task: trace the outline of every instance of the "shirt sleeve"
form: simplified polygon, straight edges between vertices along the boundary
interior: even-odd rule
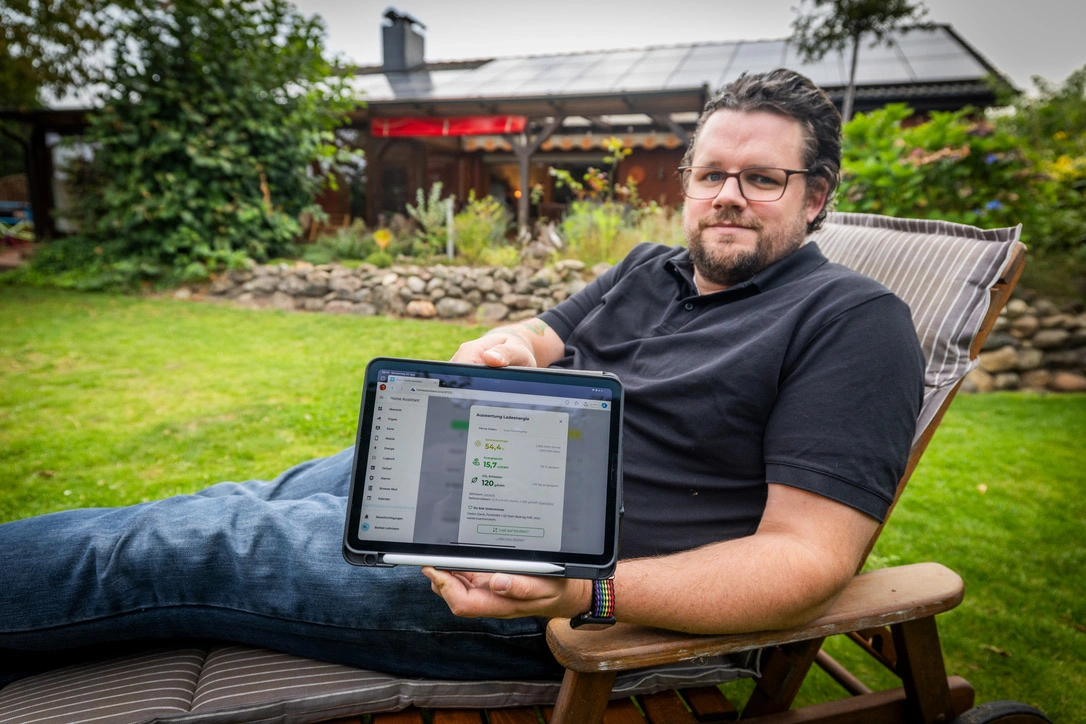
[[[778,396],[766,428],[764,443],[767,482],[783,484],[813,492],[848,505],[882,521],[886,516],[907,462],[923,393],[924,360],[907,305],[888,293],[850,309],[832,319],[807,340],[782,372]]]

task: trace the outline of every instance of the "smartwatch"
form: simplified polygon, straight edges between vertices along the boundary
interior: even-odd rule
[[[615,609],[614,576],[603,579],[594,579],[592,585],[592,602],[590,610],[570,619],[570,626],[575,629],[594,630],[601,630],[610,626],[616,622],[614,614]]]

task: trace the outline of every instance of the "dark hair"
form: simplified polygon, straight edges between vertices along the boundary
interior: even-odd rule
[[[682,162],[688,166],[692,159],[696,142],[707,119],[718,110],[729,110],[741,112],[769,112],[795,119],[803,127],[806,143],[803,153],[803,165],[809,170],[808,177],[821,180],[827,188],[826,203],[816,218],[808,224],[808,233],[820,228],[832,203],[839,180],[841,157],[841,116],[828,96],[807,77],[788,69],[777,69],[766,73],[749,75],[745,73],[731,83],[723,87],[705,106]]]

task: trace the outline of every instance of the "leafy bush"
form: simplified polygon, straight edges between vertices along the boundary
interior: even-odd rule
[[[206,277],[209,272],[283,254],[300,231],[297,216],[311,201],[321,181],[307,171],[314,161],[334,161],[333,128],[350,104],[347,89],[321,57],[323,27],[319,18],[305,19],[285,0],[181,0],[168,4],[141,4],[120,21],[107,104],[89,116],[89,127],[84,139],[94,150],[93,158],[78,173],[83,191],[78,198],[80,235],[54,244],[37,262],[45,271],[71,273],[86,286]]]
[[[978,119],[970,108],[952,113],[933,112],[927,122],[909,126],[904,123],[913,112],[900,103],[854,118],[844,129],[842,180],[837,203],[838,210],[866,212],[909,217],[939,219],[985,227],[1023,225],[1023,239],[1035,254],[1060,254],[1078,264],[1086,264],[1086,131],[1082,125],[1058,128],[1061,122],[1086,123],[1086,101],[1082,98],[1086,71],[1071,77],[1072,91],[1061,91],[1056,100],[1022,101],[1014,113],[990,120]],[[1082,108],[1055,112],[1051,107],[1058,103]]]
[[[1035,203],[1034,171],[1018,149],[1018,141],[1012,134],[983,120],[971,119],[969,109],[950,113],[933,112],[928,122],[904,128],[902,122],[912,116],[912,110],[902,104],[893,104],[868,114],[859,114],[846,126],[843,149],[842,179],[837,208],[843,210],[922,218],[933,218],[981,226],[1002,226],[1018,224]]]
[[[506,206],[489,195],[481,199],[476,199],[472,191],[465,207],[454,218],[454,244],[456,254],[469,264],[479,264],[496,265],[496,262],[513,260],[514,265],[519,259],[516,249],[508,245],[506,235],[512,223],[512,215]]]
[[[414,256],[428,259],[445,252],[447,240],[447,210],[446,201],[441,196],[443,184],[439,181],[433,183],[428,196],[420,187],[416,192],[416,205],[407,204],[406,209],[410,217],[416,221],[419,227],[415,232],[415,242],[412,252]]]

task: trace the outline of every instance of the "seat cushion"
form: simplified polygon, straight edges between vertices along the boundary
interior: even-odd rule
[[[134,724],[189,711],[207,652],[198,648],[174,648],[170,647],[106,660],[101,662],[68,666],[11,683],[0,691],[0,722],[7,724],[71,724],[78,722],[100,722],[104,724]]]
[[[164,649],[140,655],[66,667],[15,682],[0,691],[0,722],[7,724],[139,724],[145,722],[219,724],[247,722],[315,722],[370,713],[397,711],[412,705],[423,708],[496,708],[554,704],[560,684],[557,680],[501,681],[440,680],[403,678],[247,646],[221,645],[206,649]],[[621,673],[617,680],[611,698],[719,683],[757,674],[758,652],[742,657],[718,657]]]
[[[822,230],[810,237],[829,259],[879,281],[908,304],[926,360],[924,401],[917,427],[918,438],[936,414],[944,399],[977,363],[970,358],[970,349],[990,305],[990,291],[1013,253],[1021,232],[1021,226],[986,230],[970,226],[935,220],[902,219],[868,214],[830,213]]]

